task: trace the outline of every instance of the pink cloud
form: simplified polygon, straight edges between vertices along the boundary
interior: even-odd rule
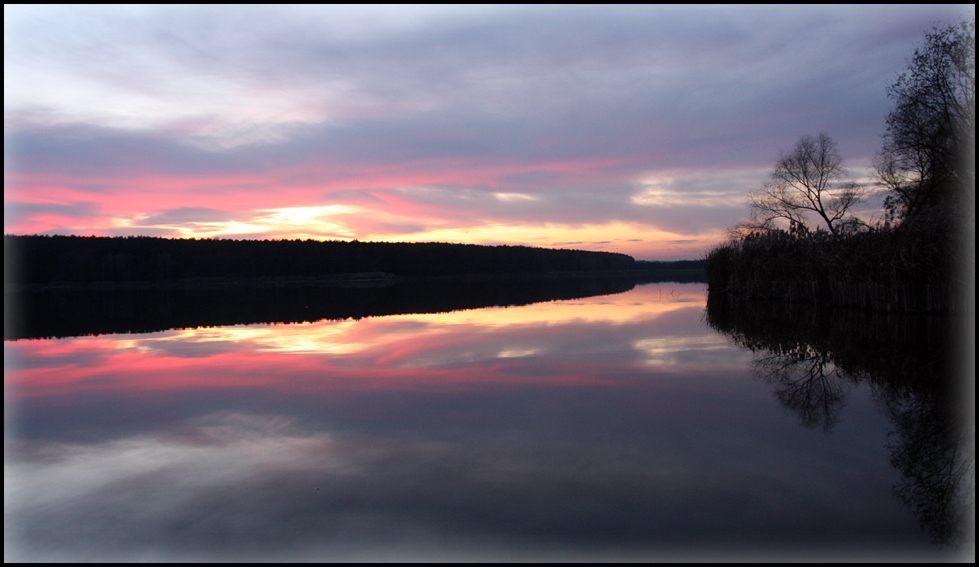
[[[384,165],[353,163],[340,167],[330,164],[295,165],[251,173],[173,174],[129,172],[110,175],[76,175],[13,172],[6,176],[10,190],[5,193],[5,204],[21,208],[5,219],[5,233],[62,233],[103,235],[200,236],[227,238],[301,238],[418,239],[410,236],[430,234],[434,240],[495,244],[518,244],[618,251],[649,258],[651,248],[667,251],[640,234],[608,233],[571,246],[559,243],[583,241],[581,235],[572,235],[564,229],[584,226],[578,219],[560,220],[573,204],[564,193],[565,188],[599,180],[623,183],[623,160],[557,160],[532,163],[498,160],[490,162],[459,158],[439,158]],[[553,236],[524,242],[513,229],[492,237],[487,227],[543,226],[546,221]],[[346,205],[347,213],[315,215],[317,208]],[[669,256],[690,257],[698,253],[675,247]],[[306,220],[290,224],[291,216]],[[452,230],[442,236],[431,231]],[[673,240],[685,239],[685,235],[672,235]],[[474,229],[480,237],[465,235]],[[56,206],[56,213],[44,208]]]

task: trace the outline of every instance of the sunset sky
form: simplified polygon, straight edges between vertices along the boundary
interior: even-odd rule
[[[866,179],[891,103],[885,94],[929,28],[974,17],[975,5],[754,7],[726,6],[458,6],[328,6],[148,7],[4,6],[4,233],[9,234],[145,235],[173,237],[342,239],[513,244],[621,252],[649,260],[698,258],[746,213],[745,194],[764,181],[778,155],[802,136],[827,131],[837,142],[855,180]]]

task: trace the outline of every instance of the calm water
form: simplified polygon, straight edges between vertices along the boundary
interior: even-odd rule
[[[252,324],[147,333],[5,341],[5,560],[372,559],[629,559],[787,557],[955,558],[959,550],[941,542],[949,518],[933,519],[935,507],[905,490],[915,475],[895,460],[906,442],[886,387],[823,365],[816,390],[770,370],[772,354],[706,325],[704,284],[644,284],[624,293],[511,307],[288,324]],[[969,472],[969,455],[941,464]]]

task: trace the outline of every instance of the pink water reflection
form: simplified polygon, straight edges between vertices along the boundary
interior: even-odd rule
[[[82,560],[400,560],[554,558],[635,559],[745,557],[774,545],[811,555],[816,549],[923,549],[913,517],[889,493],[895,478],[882,446],[888,430],[867,392],[856,390],[833,437],[801,428],[775,401],[767,386],[749,375],[751,354],[703,326],[704,290],[701,284],[654,284],[620,294],[523,306],[288,325],[253,325],[65,339],[6,341],[5,520],[10,533],[4,555],[15,559]]]
[[[685,365],[673,356],[678,352],[734,351],[723,338],[690,324],[703,305],[703,286],[698,284],[646,286],[628,294],[500,308],[289,325],[250,325],[52,340],[30,340],[5,343],[5,355],[20,361],[7,388],[11,399],[107,390],[137,394],[170,390],[255,388],[312,394],[351,390],[477,389],[487,386],[538,384],[563,385],[603,384],[625,379],[637,364],[656,364],[660,371]],[[724,369],[725,363],[700,360],[697,364]],[[725,358],[728,369],[740,362]]]

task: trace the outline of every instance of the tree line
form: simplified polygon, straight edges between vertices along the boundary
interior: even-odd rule
[[[766,183],[747,195],[751,216],[732,229],[729,241],[709,251],[705,261],[709,288],[747,297],[835,304],[885,311],[959,311],[969,300],[962,285],[970,272],[974,278],[975,180],[975,20],[932,29],[925,34],[924,45],[914,50],[907,69],[886,90],[894,105],[885,122],[882,148],[874,158],[874,185],[852,182],[835,142],[826,132],[800,138],[793,148],[780,154]],[[854,214],[854,207],[877,189],[884,190],[883,218],[869,221]]]
[[[31,286],[112,283],[144,281],[182,281],[198,279],[319,278],[343,274],[372,273],[394,276],[453,276],[475,274],[537,274],[557,272],[603,272],[644,269],[630,256],[618,253],[502,245],[491,246],[469,244],[364,242],[354,241],[177,239],[137,236],[124,237],[4,235],[5,257],[10,269],[5,269],[5,283]]]

